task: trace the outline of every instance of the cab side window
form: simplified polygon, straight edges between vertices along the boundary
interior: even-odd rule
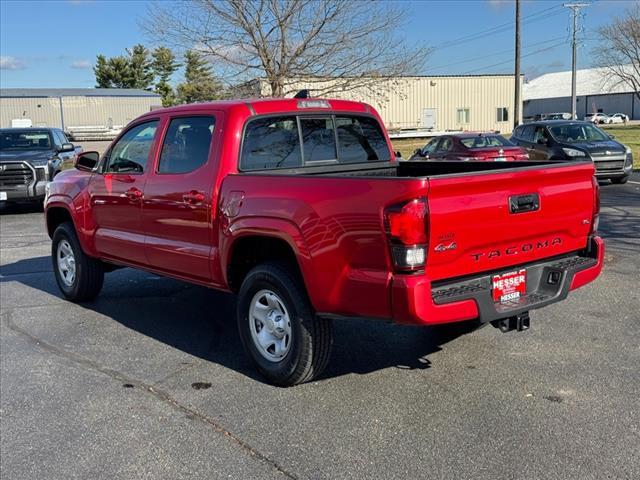
[[[53,140],[55,147],[59,149],[61,148],[63,143],[67,143],[62,139],[61,135],[61,131],[57,130],[52,130],[52,134]]]
[[[548,133],[547,133],[545,128],[540,126],[535,129],[534,137],[533,139],[534,143],[536,143],[540,140],[547,140],[548,138]]]
[[[451,151],[453,146],[451,138],[445,137],[441,142],[437,150],[439,152],[446,152]]]
[[[145,169],[158,126],[158,120],[137,125],[126,132],[111,149],[108,155],[108,162],[105,171],[111,173],[143,173]]]
[[[216,118],[209,116],[194,117],[175,118],[171,120],[164,140],[159,162],[158,172],[178,174],[191,172],[199,168],[207,163]]]
[[[534,141],[533,138],[534,136],[535,126],[531,125],[526,125],[522,131],[521,139],[529,142]]]
[[[424,147],[423,147],[421,151],[422,155],[427,155],[432,153],[436,150],[438,143],[441,140],[438,138],[434,138]]]

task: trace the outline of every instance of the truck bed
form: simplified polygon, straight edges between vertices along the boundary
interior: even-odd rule
[[[418,198],[426,198],[428,212],[425,226],[428,242],[424,277],[434,283],[487,272],[501,272],[516,266],[587,249],[594,207],[593,164],[589,162],[402,162],[388,166],[384,164],[358,165],[327,165],[309,168],[243,173],[227,176],[222,185],[222,201],[239,192],[244,195],[241,208],[229,227],[231,232],[260,218],[279,219],[291,226],[291,236],[299,240],[303,253],[300,262],[311,298],[317,311],[378,317],[390,317],[389,288],[393,278],[383,213],[389,206]],[[536,194],[539,205],[531,211],[510,212],[510,201]]]

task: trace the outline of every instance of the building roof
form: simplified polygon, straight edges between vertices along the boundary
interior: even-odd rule
[[[634,91],[628,84],[607,76],[607,70],[603,68],[579,69],[576,76],[576,96],[594,95],[616,93],[627,93]],[[548,73],[534,79],[524,84],[523,91],[523,99],[528,100],[548,98],[571,97],[571,71],[564,71],[562,72]],[[632,73],[632,65],[627,65],[625,69]]]
[[[4,88],[0,90],[0,97],[66,97],[70,96],[113,97],[159,97],[161,96],[153,92],[140,89],[101,88],[100,88]]]

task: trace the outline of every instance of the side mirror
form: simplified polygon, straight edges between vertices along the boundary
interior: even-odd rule
[[[615,135],[611,134],[609,134],[609,138],[611,139],[615,139],[616,138]]]
[[[76,169],[83,171],[90,172],[94,170],[97,165],[99,161],[99,153],[96,151],[82,152],[77,158],[74,165]]]
[[[75,151],[75,147],[74,144],[70,143],[64,143],[59,150],[61,152],[70,152]]]
[[[421,154],[421,150],[422,149],[418,148],[416,149],[415,149],[413,153],[416,154]]]
[[[535,142],[540,145],[547,145],[548,141],[546,140],[548,139],[542,138],[539,139]]]

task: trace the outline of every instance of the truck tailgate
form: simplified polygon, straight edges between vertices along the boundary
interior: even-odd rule
[[[429,252],[427,256],[427,269],[431,280],[449,279],[481,272],[498,270],[586,248],[594,206],[594,194],[592,180],[594,168],[590,162],[575,162],[462,175],[456,174],[429,178],[428,208],[429,212]]]

